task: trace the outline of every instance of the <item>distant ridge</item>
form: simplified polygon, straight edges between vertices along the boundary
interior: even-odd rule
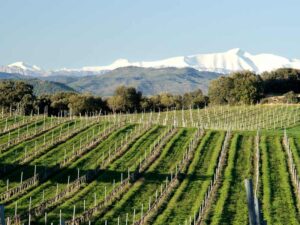
[[[77,92],[77,91],[65,84],[53,81],[42,80],[40,79],[28,76],[24,76],[19,74],[12,74],[8,73],[0,72],[0,81],[3,80],[20,80],[32,85],[34,93],[39,96],[40,95],[57,93],[58,92]]]
[[[165,68],[169,67],[184,68],[189,67],[201,71],[207,71],[225,74],[236,71],[245,70],[249,70],[257,73],[261,73],[267,71],[271,71],[280,68],[291,68],[300,69],[300,60],[294,59],[290,59],[272,54],[260,54],[254,55],[238,48],[237,48],[224,52],[220,53],[200,54],[188,56],[180,56],[154,61],[145,61],[131,62],[126,59],[119,59],[107,66],[86,66],[79,69],[71,69],[65,68],[57,70],[52,70],[46,71],[35,65],[31,66],[23,62],[18,62],[0,67],[0,72],[15,73],[37,77],[44,76],[78,76],[97,75],[106,73],[115,69],[132,66],[146,68]]]

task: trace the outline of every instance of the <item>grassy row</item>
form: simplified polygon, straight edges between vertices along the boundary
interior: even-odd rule
[[[21,173],[23,172],[23,180],[32,177],[34,172],[34,166],[37,165],[37,173],[43,173],[47,170],[54,166],[60,161],[64,159],[64,154],[68,155],[72,154],[73,145],[78,148],[81,138],[82,140],[82,144],[88,142],[86,138],[88,134],[90,138],[94,130],[96,130],[95,134],[101,133],[104,127],[103,123],[99,123],[92,126],[88,129],[78,134],[64,143],[52,149],[37,159],[28,164],[22,166],[13,172],[8,174],[1,178],[0,187],[0,191],[4,191],[6,188],[6,180],[10,180],[10,186],[13,187],[19,185]]]
[[[181,159],[192,135],[196,131],[193,129],[181,129],[170,141],[165,147],[162,152],[160,156],[149,168],[143,175],[133,186],[121,199],[121,200],[114,205],[112,207],[107,213],[96,220],[95,224],[103,224],[106,219],[112,224],[118,223],[116,222],[119,215],[123,224],[126,218],[126,212],[132,216],[134,209],[136,210],[137,220],[140,213],[142,203],[146,210],[149,199],[149,197],[153,197],[155,193],[159,188],[171,171],[173,171],[175,166]]]
[[[67,185],[68,175],[70,178],[70,183],[77,178],[77,168],[80,168],[82,175],[89,170],[93,170],[101,163],[101,159],[102,153],[108,152],[113,143],[118,141],[130,130],[135,126],[133,125],[128,125],[110,135],[107,139],[100,144],[88,153],[67,167],[47,181],[43,183],[33,190],[28,193],[24,196],[18,200],[18,210],[21,214],[25,212],[28,208],[30,197],[32,198],[32,207],[42,202],[43,198],[43,194],[45,200],[49,199],[55,196],[57,187],[58,187],[58,191],[64,190]],[[14,208],[14,203],[7,206],[7,210],[12,216]]]
[[[166,112],[139,114],[132,114],[128,116],[123,116],[123,119],[130,118],[134,121],[140,121],[143,117],[142,121],[150,118],[151,117],[155,123],[162,124],[174,124],[174,117],[178,125],[188,127],[202,126],[208,129],[221,129],[225,130],[230,128],[234,130],[255,130],[260,128],[269,129],[281,128],[295,125],[297,122],[299,125],[300,117],[300,107],[297,105],[276,105],[272,106],[268,105],[256,105],[252,106],[218,106],[197,110],[178,110]]]
[[[46,126],[50,125],[51,118],[47,117],[44,119],[46,120],[42,119],[33,121],[25,126],[19,128],[5,134],[1,136],[0,141],[0,146],[1,144],[5,144],[10,140],[16,139],[20,136],[27,133],[28,131],[28,134],[35,134],[36,129],[37,131],[43,129],[45,125]]]
[[[139,156],[143,154],[144,151],[148,149],[155,140],[162,134],[165,128],[156,126],[149,131],[134,143],[130,148],[122,157],[115,161],[102,173],[98,176],[96,180],[91,183],[72,198],[65,202],[54,210],[48,213],[48,220],[54,223],[58,223],[58,216],[61,209],[62,213],[62,217],[66,220],[70,220],[72,218],[73,208],[74,204],[76,207],[76,215],[80,215],[84,210],[84,203],[86,210],[93,207],[95,202],[95,195],[96,197],[96,201],[102,201],[105,197],[105,188],[108,195],[110,193],[115,183],[116,187],[120,183],[121,173],[126,177],[128,168],[133,166],[139,158]],[[135,168],[132,168],[133,171]]]
[[[215,225],[220,224],[221,221],[223,216],[224,208],[227,199],[228,199],[230,188],[230,186],[234,178],[233,175],[233,171],[238,148],[238,144],[240,136],[241,135],[235,134],[234,135],[230,144],[227,161],[227,164],[224,172],[223,179],[221,186],[217,193],[216,201],[212,206],[208,215],[206,223]]]
[[[225,203],[224,209],[221,220],[219,224],[231,224],[236,225],[243,224],[247,224],[248,220],[248,209],[247,204],[246,191],[244,185],[244,180],[253,178],[253,174],[254,170],[253,166],[254,152],[253,153],[254,146],[254,138],[252,135],[244,134],[239,137],[237,147],[238,151],[234,167],[232,174],[233,178],[230,186],[229,193],[228,197]]]
[[[30,154],[30,153],[35,151],[35,149],[39,149],[43,146],[44,142],[47,143],[51,143],[52,141],[52,137],[53,135],[53,140],[57,140],[58,139],[60,134],[65,135],[68,131],[69,129],[71,132],[74,127],[75,129],[75,121],[70,121],[64,123],[57,127],[49,131],[30,140],[25,141],[15,146],[10,148],[9,150],[4,153],[0,155],[0,161],[3,163],[7,164],[16,162],[24,158],[25,156],[25,150],[26,148],[26,152]],[[76,128],[78,127],[79,123],[79,121],[77,121]]]
[[[288,174],[286,160],[282,145],[280,136],[270,136],[262,136],[261,140],[262,162],[262,180],[263,190],[262,188],[263,196],[263,209],[264,217],[268,224],[299,224],[299,216],[296,207],[295,199],[293,193]]]
[[[296,168],[298,174],[300,174],[300,138],[289,138],[290,147],[292,152],[294,161]]]
[[[81,143],[82,146],[88,143],[90,143],[90,139],[91,139],[94,132],[95,136],[100,135],[103,131],[105,127],[106,126],[102,123],[98,123],[98,124],[93,125],[89,128],[83,132],[80,133],[63,144],[55,148],[55,151],[51,150],[53,151],[47,153],[38,159],[33,161],[31,164],[34,165],[42,165],[53,166],[62,161],[66,152],[66,157],[73,154],[73,148],[78,149]]]
[[[0,124],[0,136],[2,136],[2,132],[5,128],[7,125],[7,129],[10,125],[11,126],[14,124],[22,123],[24,121],[25,124],[25,121],[30,119],[30,117],[18,116],[12,116],[10,117],[9,117],[1,119]]]
[[[169,202],[166,202],[161,209],[159,213],[160,214],[151,224],[159,225],[162,224],[184,224],[185,220],[191,216],[193,217],[193,213],[197,211],[200,206],[212,178],[217,161],[222,145],[224,138],[224,132],[219,132],[209,131],[203,138],[200,144],[197,149],[196,153],[184,179]]]

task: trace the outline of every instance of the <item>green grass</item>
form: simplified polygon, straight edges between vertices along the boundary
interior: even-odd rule
[[[82,144],[88,143],[86,139],[87,135],[91,137],[93,129],[96,129],[95,135],[97,132],[101,133],[104,126],[103,123],[99,123],[93,126],[88,129],[80,133],[66,142],[52,149],[37,159],[26,165],[22,166],[13,172],[8,174],[1,178],[0,183],[0,191],[4,191],[6,188],[6,180],[9,179],[10,181],[10,186],[13,187],[19,185],[20,180],[17,180],[16,177],[20,177],[22,171],[23,173],[23,180],[32,177],[34,172],[34,166],[37,165],[37,172],[44,172],[44,167],[47,168],[55,166],[59,162],[63,160],[66,149],[67,156],[72,154],[73,144],[77,149],[82,138]]]
[[[82,172],[81,171],[82,176],[84,172],[83,167],[86,170],[90,169],[94,169],[101,161],[99,159],[103,152],[107,152],[109,148],[113,142],[119,140],[128,130],[132,129],[134,125],[129,125],[111,134],[105,141],[101,143],[95,148],[87,154],[82,157],[67,167],[62,170],[49,180],[41,184],[37,187],[18,200],[18,204],[20,208],[20,212],[24,212],[28,206],[29,202],[29,198],[32,197],[32,205],[33,207],[38,204],[42,201],[43,190],[45,194],[45,200],[55,196],[56,192],[57,185],[58,183],[58,190],[60,191],[66,188],[68,176],[70,176],[70,183],[77,178],[77,168],[80,168]],[[14,203],[7,206],[7,210],[9,213],[13,213],[14,207]]]
[[[9,150],[4,153],[0,155],[0,161],[3,163],[13,163],[18,161],[24,158],[25,156],[25,149],[26,147],[26,152],[29,154],[34,151],[35,151],[35,147],[36,145],[36,149],[40,150],[44,143],[51,143],[52,141],[52,133],[53,135],[53,139],[56,140],[59,138],[60,133],[63,135],[67,133],[69,128],[71,132],[72,130],[75,126],[75,122],[74,121],[70,121],[62,124],[59,126],[45,133],[27,141],[25,141],[15,146],[10,148]],[[77,124],[76,128],[79,125]]]
[[[263,136],[261,140],[262,160],[262,181],[263,207],[263,211],[265,219],[267,220],[268,224],[299,224],[299,217],[296,206],[295,199],[292,188],[290,183],[289,176],[287,169],[286,158],[281,142],[281,137],[277,136]]]
[[[154,197],[156,190],[160,188],[160,186],[169,174],[169,173],[175,169],[175,166],[181,159],[185,149],[192,135],[196,131],[193,129],[181,129],[175,137],[171,139],[169,143],[165,147],[162,152],[160,156],[151,166],[145,173],[143,177],[137,181],[129,191],[125,194],[121,200],[114,205],[106,214],[97,220],[96,220],[95,224],[103,224],[106,219],[110,223],[115,224],[120,214],[122,223],[125,221],[126,213],[129,213],[132,219],[132,215],[134,208],[136,211],[137,219],[139,218],[141,207],[143,203],[146,210],[149,199],[149,197]]]
[[[176,111],[175,116],[180,126],[182,115],[188,128],[181,128],[164,146],[158,157],[141,176],[138,180],[130,184],[127,192],[121,195],[119,199],[107,205],[103,212],[92,218],[92,224],[104,224],[105,219],[110,224],[116,224],[119,216],[121,224],[125,224],[126,213],[130,216],[128,225],[132,223],[133,210],[136,209],[136,221],[140,218],[140,210],[143,203],[144,213],[148,208],[149,196],[154,200],[155,192],[175,168],[176,164],[181,160],[185,150],[195,131],[193,127],[198,125],[203,127],[223,130],[230,127],[235,130],[242,130],[232,132],[233,136],[229,144],[228,158],[214,199],[209,209],[205,224],[248,224],[248,214],[244,182],[244,178],[253,178],[254,155],[255,151],[254,141],[257,127],[263,128],[259,131],[261,135],[260,148],[261,152],[260,181],[258,196],[262,204],[264,219],[270,224],[300,224],[299,203],[296,199],[287,166],[287,158],[282,145],[283,131],[286,126],[297,171],[300,172],[300,107],[295,105],[281,106],[255,106],[215,107],[199,110]],[[171,193],[151,214],[148,224],[161,225],[165,224],[176,225],[183,225],[199,209],[213,174],[224,137],[224,131],[209,130],[202,138],[186,171],[181,175],[178,185]],[[79,191],[65,198],[52,208],[47,209],[48,215],[48,223],[58,224],[59,211],[62,210],[63,219],[67,220],[71,219],[74,205],[76,205],[76,217],[82,213],[84,199],[88,210],[94,206],[94,193],[98,202],[103,201],[105,186],[107,195],[111,193],[114,179],[116,187],[120,184],[120,174],[127,178],[127,169],[135,172],[141,158],[148,154],[150,148],[167,128],[159,125],[153,127],[129,144],[124,153],[113,160],[110,165],[99,173],[96,179],[90,181],[80,187]],[[15,205],[18,201],[18,212],[26,217],[23,222],[27,223],[27,214],[30,196],[32,199],[32,208],[41,203],[43,191],[45,191],[45,199],[49,199],[55,196],[57,182],[59,191],[66,188],[68,176],[71,182],[77,178],[77,168],[80,168],[80,175],[99,166],[110,150],[112,155],[116,145],[120,146],[120,141],[137,124],[127,124],[112,133],[99,144],[54,173],[45,180],[21,195],[5,204],[6,217],[14,214]],[[100,123],[94,124],[84,129],[66,141],[45,149],[42,153],[24,165],[19,166],[4,174],[0,174],[0,193],[6,189],[6,180],[10,179],[10,188],[19,185],[21,171],[25,172],[22,180],[33,176],[34,165],[38,165],[38,173],[43,166],[49,168],[54,166],[63,159],[65,152],[70,157],[73,153],[73,144],[77,150],[81,137],[82,145],[90,143],[90,139],[86,140],[87,133],[91,139],[93,128],[98,136],[102,133],[110,116],[100,118]],[[56,140],[61,132],[66,135],[68,129],[68,121],[50,130],[32,137],[25,141],[9,148],[0,154],[0,164],[18,164],[23,157],[27,146],[27,153],[33,153],[36,145],[39,150],[43,146],[44,138],[46,143],[51,142],[52,134]],[[17,116],[15,121],[14,117],[8,117],[8,126],[17,125],[11,132],[11,139],[16,138],[18,134],[18,126],[20,135],[26,133],[27,125],[21,126],[24,117],[30,131],[35,130],[35,117],[29,122],[30,117]],[[133,114],[126,117],[135,121],[146,121],[150,114]],[[167,112],[161,112],[158,119],[158,113],[153,113],[153,117],[160,124],[164,123]],[[8,133],[0,133],[0,143],[7,143]],[[174,111],[168,113],[167,125],[173,124]],[[44,218],[36,218],[32,224],[44,224]],[[38,127],[43,128],[43,118],[41,115],[38,119]],[[6,122],[6,118],[0,120],[0,132]],[[74,124],[74,120],[78,122],[80,118],[76,118],[69,123],[70,132]],[[46,119],[48,125],[51,118]],[[85,118],[80,119],[85,124]],[[96,123],[97,117],[92,119]]]
[[[15,124],[19,124],[23,122],[24,120],[24,124],[28,119],[29,121],[30,117],[18,116],[13,116],[5,118],[4,118],[0,120],[0,136],[2,136],[1,133],[5,128],[7,125],[7,129],[8,128],[13,125]]]
[[[168,224],[184,224],[185,220],[189,218],[190,216],[193,217],[193,213],[197,211],[201,204],[211,180],[214,172],[215,167],[217,163],[218,156],[221,150],[222,145],[224,138],[224,132],[219,132],[209,131],[203,138],[200,144],[197,149],[196,153],[184,179],[169,202],[164,205],[160,210],[159,215],[151,224],[159,225]]]
[[[244,131],[261,129],[270,130],[299,125],[300,119],[300,109],[299,105],[292,104],[290,105],[284,104],[286,105],[263,105],[241,106],[214,106],[203,109],[195,110],[180,110],[156,113],[136,114],[131,114],[125,118],[131,118],[135,121],[139,121],[142,116],[144,121],[151,117],[159,124],[167,124],[171,125],[174,124],[174,116],[179,126],[190,127],[200,126],[206,129],[223,130],[229,129],[234,130]]]
[[[246,196],[246,192],[244,184],[244,179],[253,179],[254,167],[253,169],[254,152],[251,150],[254,149],[254,136],[239,135],[237,147],[237,155],[234,166],[232,174],[233,178],[230,187],[228,197],[225,203],[224,209],[222,214],[222,218],[219,224],[230,224],[234,225],[247,224],[249,219],[248,218],[248,209]]]
[[[233,172],[237,151],[237,147],[240,135],[236,134],[235,134],[232,139],[230,145],[227,159],[227,163],[222,180],[223,179],[220,189],[218,190],[216,202],[213,204],[208,217],[207,222],[208,224],[212,224],[215,225],[220,224],[221,221],[223,216],[224,208],[230,190],[230,186],[233,180]]]
[[[134,170],[133,166],[139,157],[139,155],[142,155],[144,151],[148,149],[154,140],[158,138],[160,134],[162,134],[165,128],[156,126],[153,128],[135,142],[132,145],[125,153],[122,157],[111,163],[108,168],[99,175],[96,180],[89,184],[77,194],[72,198],[68,200],[54,210],[49,212],[48,216],[48,220],[54,223],[58,223],[58,215],[60,210],[62,210],[62,215],[65,220],[69,220],[72,218],[73,208],[74,204],[76,207],[76,215],[80,215],[84,210],[84,200],[86,205],[86,210],[94,206],[94,198],[96,193],[97,202],[102,201],[105,196],[105,188],[108,195],[110,193],[113,187],[113,182],[115,179],[115,186],[118,186],[120,184],[121,172],[125,178],[127,174],[127,168],[131,167],[133,171]],[[42,217],[41,222],[44,221]]]
[[[298,174],[300,174],[300,138],[289,138],[290,147],[292,152],[293,157],[296,168]]]
[[[10,140],[11,141],[18,138],[20,136],[27,133],[31,135],[31,136],[35,135],[35,130],[39,131],[43,129],[45,125],[45,127],[50,126],[50,122],[51,120],[48,116],[47,118],[46,116],[45,121],[42,119],[32,122],[31,123],[27,125],[14,130],[5,134],[1,136],[0,141],[0,145],[5,144]],[[38,132],[37,133],[38,135]]]

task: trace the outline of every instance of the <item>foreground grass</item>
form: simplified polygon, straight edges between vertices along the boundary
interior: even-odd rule
[[[113,162],[110,166],[97,177],[97,179],[83,189],[77,194],[72,198],[68,200],[54,210],[48,213],[48,221],[55,223],[59,223],[57,215],[62,211],[62,217],[66,220],[72,219],[73,208],[75,204],[76,210],[76,215],[79,215],[84,212],[84,209],[88,209],[93,207],[95,203],[95,196],[96,198],[96,202],[102,201],[105,197],[105,189],[108,195],[112,191],[114,180],[116,187],[120,182],[121,174],[123,174],[125,178],[127,174],[127,170],[130,166],[133,171],[132,165],[136,165],[140,155],[143,155],[144,151],[147,150],[154,141],[156,139],[162,134],[165,128],[156,126],[149,131],[134,143],[132,145],[125,153],[122,157]]]
[[[77,178],[77,168],[81,168],[81,172],[82,176],[87,170],[94,168],[101,163],[101,159],[102,153],[107,153],[115,141],[119,141],[126,133],[134,127],[134,125],[128,125],[114,132],[103,142],[93,149],[87,154],[83,156],[69,166],[65,168],[58,173],[50,179],[45,182],[41,184],[37,187],[18,200],[18,210],[24,213],[28,207],[31,196],[32,200],[32,205],[33,207],[43,201],[43,195],[45,196],[45,200],[55,196],[57,187],[59,191],[63,190],[67,185],[68,176],[70,176],[70,181],[71,181]],[[14,204],[10,204],[7,208],[8,213],[12,215],[14,208]]]
[[[233,173],[234,165],[237,153],[239,138],[240,136],[237,134],[235,134],[232,139],[230,145],[227,160],[227,164],[222,178],[223,180],[220,188],[217,193],[216,201],[212,206],[209,212],[206,223],[208,224],[212,224],[216,225],[220,223],[221,222],[225,204],[230,190],[230,186],[233,180]]]
[[[28,132],[30,134],[34,134],[36,129],[38,130],[43,128],[45,125],[46,129],[48,125],[49,127],[50,125],[51,118],[47,117],[46,116],[45,120],[41,119],[36,121],[33,121],[27,125],[20,128],[18,128],[12,131],[2,135],[0,139],[0,145],[2,144],[6,144],[8,140],[12,140],[18,138],[18,136],[24,134]]]
[[[246,192],[243,180],[253,178],[253,159],[254,154],[253,149],[255,149],[254,144],[254,137],[245,135],[239,135],[238,139],[237,150],[237,155],[232,173],[232,177],[233,177],[225,204],[221,219],[219,224],[230,224],[234,225],[247,224],[249,219],[248,218],[248,210],[247,203]]]
[[[263,209],[264,217],[268,224],[299,224],[299,217],[296,206],[295,200],[289,178],[285,156],[281,142],[281,136],[263,136],[261,139],[262,163],[262,182],[263,190],[262,188],[263,198]]]
[[[53,129],[48,131],[45,133],[27,141],[25,141],[11,148],[7,151],[4,153],[0,155],[0,162],[10,164],[15,162],[24,158],[25,154],[25,150],[26,148],[26,153],[30,153],[35,151],[35,149],[38,149],[42,147],[44,143],[51,143],[52,141],[52,134],[54,140],[58,139],[60,134],[64,135],[64,134],[73,129],[75,125],[75,121],[69,121],[71,122],[66,122],[57,127],[53,128]]]
[[[174,170],[176,163],[180,161],[184,152],[185,148],[192,136],[196,129],[181,129],[177,135],[173,138],[170,141],[163,150],[160,156],[152,165],[146,172],[143,177],[137,181],[129,191],[125,194],[121,200],[114,205],[107,213],[96,220],[95,224],[104,224],[106,219],[110,224],[116,224],[117,222],[118,216],[120,216],[120,221],[125,222],[127,212],[130,216],[129,222],[132,223],[133,219],[133,213],[135,210],[136,216],[135,221],[139,218],[141,211],[142,203],[146,211],[149,198],[154,196],[156,190],[160,188],[160,186],[172,170]]]
[[[212,178],[219,154],[221,150],[222,145],[224,138],[224,132],[219,132],[209,131],[203,138],[196,152],[193,160],[190,166],[184,179],[172,198],[171,198],[169,202],[164,204],[163,208],[159,211],[159,216],[152,222],[150,224],[160,225],[167,224],[184,224],[185,220],[189,218],[190,216],[193,217],[193,213],[197,211],[200,206]]]
[[[34,173],[34,167],[37,166],[37,172],[46,172],[48,168],[54,167],[57,164],[63,160],[65,154],[67,156],[72,154],[74,145],[77,149],[80,144],[80,139],[82,144],[82,145],[88,142],[86,139],[87,135],[91,135],[94,128],[99,132],[102,132],[105,124],[99,123],[76,135],[64,143],[52,149],[45,154],[29,163],[29,164],[24,165],[10,173],[1,178],[0,183],[0,191],[4,191],[6,188],[6,181],[9,180],[11,187],[19,185],[20,181],[21,173],[23,173],[23,180],[32,177]]]

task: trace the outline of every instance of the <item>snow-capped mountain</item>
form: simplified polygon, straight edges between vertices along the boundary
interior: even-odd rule
[[[11,73],[16,73],[24,75],[44,75],[45,73],[45,71],[41,70],[42,69],[35,65],[30,65],[23,62],[14,62],[16,63],[8,64],[10,65],[0,67],[0,71],[2,72]]]
[[[130,62],[126,59],[119,59],[107,66],[88,66],[77,69],[67,69],[67,68],[56,70],[45,71],[36,66],[31,66],[21,62],[14,63],[9,65],[0,67],[1,72],[18,73],[26,75],[37,76],[64,75],[89,75],[102,74],[115,69],[122,67],[134,66],[148,68],[157,68],[174,67],[179,68],[190,67],[200,71],[208,71],[226,74],[231,72],[243,70],[249,70],[257,73],[261,73],[265,71],[271,71],[280,68],[291,68],[300,69],[300,60],[287,58],[271,54],[260,54],[254,55],[237,48],[222,53],[200,54],[188,56],[179,56],[156,61],[150,61]]]

